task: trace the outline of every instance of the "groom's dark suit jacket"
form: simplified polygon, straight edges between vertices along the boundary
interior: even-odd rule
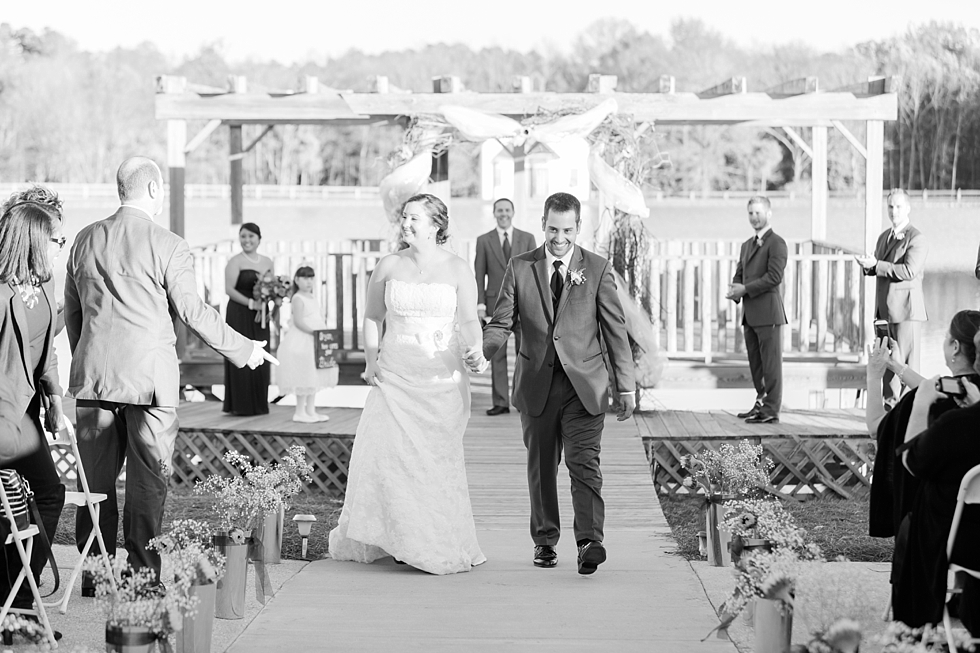
[[[607,260],[578,246],[574,247],[569,266],[571,271],[582,270],[585,281],[577,285],[566,279],[556,314],[553,305],[550,285],[551,273],[544,245],[514,258],[506,269],[492,320],[484,329],[484,355],[489,359],[506,342],[515,320],[519,317],[523,337],[516,366],[512,402],[520,412],[537,417],[545,408],[555,364],[564,363],[564,370],[586,410],[593,415],[603,413],[608,403],[609,376],[602,353],[607,353],[617,393],[634,392],[634,366],[628,341],[623,310],[617,295],[612,267]]]

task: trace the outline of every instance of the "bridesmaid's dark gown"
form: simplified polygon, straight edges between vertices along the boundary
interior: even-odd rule
[[[270,383],[270,364],[264,364],[253,370],[246,367],[240,369],[225,360],[225,396],[223,404],[223,411],[242,416],[262,414],[268,414],[268,390]],[[229,299],[226,314],[226,323],[242,335],[253,340],[268,342],[270,333],[268,326],[264,328],[255,320],[258,312]],[[258,278],[258,272],[254,270],[241,270],[234,288],[247,297],[252,297],[253,288]]]

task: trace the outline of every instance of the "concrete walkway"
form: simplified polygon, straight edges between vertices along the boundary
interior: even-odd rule
[[[559,545],[559,567],[539,570],[531,564],[533,547],[527,531],[528,515],[524,453],[517,413],[489,419],[477,404],[465,438],[468,477],[481,546],[490,561],[469,573],[445,577],[432,576],[385,559],[371,565],[323,560],[311,563],[290,579],[229,648],[234,653],[280,651],[501,651],[552,651],[735,652],[732,642],[721,640],[698,641],[717,621],[701,583],[688,562],[669,553],[675,547],[652,486],[636,424],[607,417],[602,458],[607,506],[606,537],[609,559],[593,577],[577,575],[567,476],[562,473],[564,538]]]

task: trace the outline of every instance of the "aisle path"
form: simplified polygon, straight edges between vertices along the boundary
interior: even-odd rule
[[[311,563],[289,581],[229,649],[232,653],[280,651],[613,651],[734,653],[734,645],[722,640],[698,641],[717,621],[697,576],[685,560],[668,552],[675,548],[652,486],[636,424],[607,417],[602,459],[607,507],[606,540],[610,558],[594,576],[582,577],[576,571],[567,474],[560,474],[564,536],[559,545],[559,566],[551,570],[532,567],[532,546],[527,530],[528,508],[523,447],[517,414],[487,418],[478,402],[465,437],[468,476],[481,545],[489,561],[471,572],[447,577],[432,576],[385,559],[371,565],[323,560]]]

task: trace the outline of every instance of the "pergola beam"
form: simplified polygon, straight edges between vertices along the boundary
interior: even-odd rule
[[[713,98],[730,95],[741,95],[747,92],[746,77],[733,77],[725,81],[701,92],[697,93],[697,96],[702,99]]]
[[[814,155],[813,151],[808,143],[797,133],[791,128],[787,126],[783,126],[782,129],[806,155],[812,159]]]
[[[191,153],[213,133],[223,122],[219,119],[212,119],[207,124],[190,142],[188,142],[184,148],[184,153],[187,154]]]
[[[265,129],[254,139],[250,143],[247,147],[244,148],[241,152],[229,155],[229,161],[234,161],[242,159],[249,152],[269,133],[274,129],[275,125],[267,125]]]
[[[815,93],[819,90],[818,77],[806,77],[787,81],[772,87],[763,92],[773,98],[784,98]]]
[[[863,158],[867,159],[868,153],[863,144],[838,120],[831,121],[832,123],[837,130],[855,149]]]

